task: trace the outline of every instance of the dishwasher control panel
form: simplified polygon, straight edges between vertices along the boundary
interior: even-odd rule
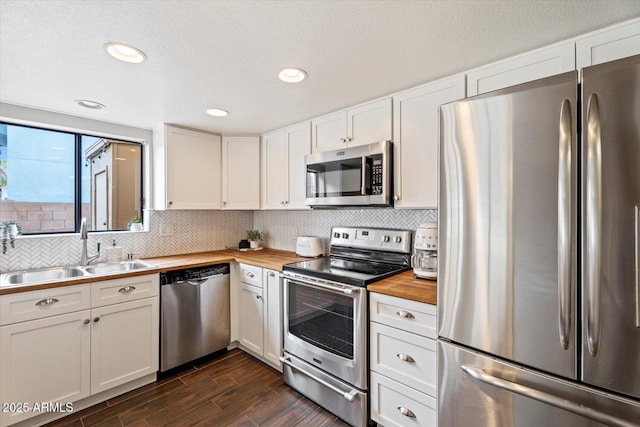
[[[187,281],[197,281],[225,274],[230,274],[230,267],[228,263],[226,264],[218,264],[179,270],[170,271],[161,275],[161,285],[176,283],[181,283]]]

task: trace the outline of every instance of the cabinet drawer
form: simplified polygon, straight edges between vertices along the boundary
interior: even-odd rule
[[[372,322],[370,326],[371,347],[370,358],[371,370],[389,377],[429,395],[435,397],[437,388],[437,364],[436,341],[384,325]]]
[[[437,426],[437,408],[436,399],[401,384],[382,375],[372,372],[371,377],[371,418],[378,423],[387,427],[396,426]]]
[[[370,320],[430,338],[437,339],[436,324],[436,306],[424,303],[391,296],[377,293],[370,293]]]
[[[0,296],[0,325],[4,325],[56,315],[68,313],[89,308],[91,299],[90,294],[90,284],[82,284],[41,290],[10,294]]]
[[[240,271],[240,281],[242,282],[262,288],[262,268],[256,266],[239,263]]]
[[[150,275],[145,275],[95,282],[91,284],[91,303],[92,307],[98,307],[118,303],[136,300],[153,296],[157,296],[159,292],[159,274],[152,274]]]

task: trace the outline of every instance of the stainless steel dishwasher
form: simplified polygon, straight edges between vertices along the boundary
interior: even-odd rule
[[[230,274],[229,263],[174,271],[161,274],[161,305],[160,370],[162,372],[227,347],[230,341]]]

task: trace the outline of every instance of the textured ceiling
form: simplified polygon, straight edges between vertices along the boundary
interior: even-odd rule
[[[0,101],[151,129],[164,122],[224,133],[258,133],[307,119],[584,33],[640,15],[640,1],[590,0],[515,1],[153,1],[26,1],[0,0]],[[103,43],[110,41],[124,42],[141,48],[149,57],[145,63],[136,65],[118,62],[104,52]],[[277,72],[288,65],[306,69],[309,79],[295,86],[277,81]],[[107,105],[107,110],[93,111],[75,105],[74,99],[91,99]],[[207,116],[203,110],[214,107],[225,108],[232,113],[224,119]]]

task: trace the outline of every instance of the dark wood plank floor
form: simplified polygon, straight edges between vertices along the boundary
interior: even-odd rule
[[[234,349],[214,359],[184,368],[151,384],[70,415],[46,425],[52,427],[173,426],[276,426],[280,427],[293,426],[348,426],[344,422],[284,384],[280,373],[240,350]]]

